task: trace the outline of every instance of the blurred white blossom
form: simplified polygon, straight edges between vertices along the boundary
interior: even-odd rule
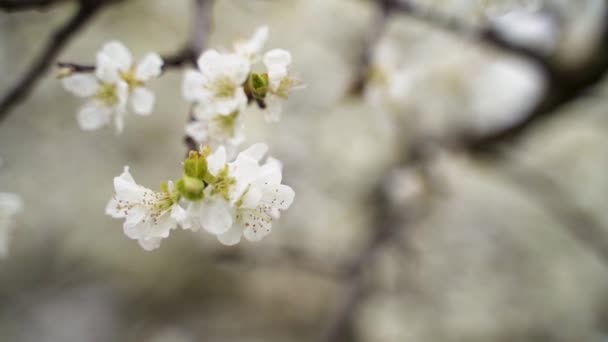
[[[532,11],[528,9],[515,9],[504,14],[491,18],[492,25],[503,37],[515,44],[544,53],[549,53],[554,50],[558,37],[558,28],[553,17],[541,11]]]

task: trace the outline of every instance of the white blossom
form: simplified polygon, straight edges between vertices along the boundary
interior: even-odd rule
[[[241,41],[237,41],[234,45],[234,49],[236,53],[243,56],[249,60],[252,65],[258,62],[260,58],[262,50],[267,40],[268,40],[269,32],[268,26],[262,26],[257,29],[249,40]]]
[[[221,54],[215,50],[211,49],[204,52],[197,61],[199,71],[188,70],[185,75],[183,83],[183,95],[186,100],[195,104],[195,110],[194,114],[196,118],[208,118],[217,114],[224,115],[232,114],[247,104],[247,98],[243,86],[248,76],[250,68],[249,60],[245,57],[236,53],[226,54]]]
[[[20,196],[13,193],[4,192],[0,192],[0,257],[4,257],[8,256],[9,250],[9,245],[11,238],[12,232],[15,226],[15,215],[23,210],[23,202]]]
[[[77,96],[89,99],[79,110],[77,114],[77,119],[81,129],[88,131],[98,129],[107,125],[114,121],[115,126],[118,133],[122,132],[124,125],[124,118],[128,96],[128,86],[126,82],[108,83],[103,83],[94,76],[87,74],[76,74],[63,78],[62,81],[64,88]]]
[[[291,91],[302,87],[299,81],[291,76],[290,72],[290,68],[292,61],[292,56],[288,51],[281,49],[275,49],[267,52],[264,56],[263,62],[267,70],[269,86],[269,90],[265,100],[267,106],[265,114],[266,121],[275,122],[280,120],[284,101],[286,101]]]
[[[151,113],[155,102],[155,96],[149,89],[145,88],[145,82],[160,75],[163,62],[159,55],[155,53],[149,53],[137,64],[133,63],[133,58],[127,48],[121,43],[114,41],[104,45],[102,49],[97,55],[97,61],[95,75],[77,73],[63,78],[62,82],[65,88],[76,96],[90,99],[78,112],[77,118],[81,128],[85,130],[95,130],[109,124],[113,121],[118,134],[124,129],[124,116],[129,105],[134,113],[141,115],[147,115]]]
[[[240,194],[234,204],[234,215],[233,224],[229,230],[222,234],[218,235],[218,240],[227,245],[233,245],[239,242],[243,234],[248,241],[259,241],[271,232],[272,222],[280,217],[280,212],[289,208],[296,194],[291,187],[281,184],[282,176],[281,163],[270,157],[264,165],[259,166],[259,162],[266,152],[267,148],[265,144],[256,144],[241,153],[232,166],[239,183],[236,193]]]
[[[173,196],[173,185],[169,182],[167,191],[156,192],[137,184],[129,172],[129,168],[125,167],[123,173],[114,179],[115,194],[106,207],[106,213],[112,217],[125,219],[123,227],[125,233],[129,238],[138,240],[139,244],[146,250],[152,250],[158,248],[162,239],[168,237],[172,229],[176,228],[179,223],[187,228],[189,223],[185,211]]]
[[[265,144],[255,144],[240,153],[233,162],[227,162],[225,149],[221,147],[207,157],[208,171],[219,180],[205,189],[205,195],[202,201],[191,203],[187,211],[189,217],[192,223],[190,229],[196,231],[202,228],[212,234],[217,236],[219,241],[227,245],[232,245],[238,243],[243,235],[250,241],[259,241],[271,231],[272,220],[280,218],[280,211],[288,208],[294,200],[294,191],[288,186],[281,184],[281,163],[270,157],[264,165],[260,165],[260,161],[264,156],[268,148]]]
[[[221,146],[226,148],[228,158],[233,158],[236,154],[238,146],[245,140],[243,131],[244,127],[243,118],[243,114],[245,107],[243,103],[240,108],[228,115],[214,114],[200,112],[195,116],[193,121],[189,122],[185,127],[186,135],[190,137],[199,145],[206,145],[215,150]]]
[[[154,93],[145,87],[145,83],[151,79],[158,77],[162,71],[163,61],[157,53],[148,53],[137,63],[133,63],[133,58],[129,50],[121,42],[113,41],[104,45],[102,49],[97,55],[96,75],[101,80],[106,83],[114,84],[120,82],[125,82],[128,86],[130,97],[130,106],[134,113],[141,115],[149,115],[154,107],[155,97]]]

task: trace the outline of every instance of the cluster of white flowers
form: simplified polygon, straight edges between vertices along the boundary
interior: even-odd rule
[[[256,105],[265,112],[266,121],[278,121],[285,101],[291,92],[301,84],[290,73],[292,57],[288,51],[277,49],[262,53],[263,46],[268,38],[268,28],[264,26],[256,30],[250,39],[235,43],[231,51],[206,50],[197,60],[198,70],[187,70],[183,79],[182,95],[191,105],[192,121],[186,125],[186,134],[201,147],[199,151],[191,151],[184,163],[183,177],[176,181],[163,183],[160,191],[154,191],[137,184],[126,167],[121,175],[114,178],[115,193],[106,208],[106,213],[115,218],[124,219],[124,232],[129,238],[137,240],[144,249],[153,250],[160,246],[161,240],[168,237],[172,229],[179,227],[195,231],[202,229],[215,235],[223,244],[230,245],[238,243],[243,235],[250,241],[259,241],[270,232],[273,220],[279,218],[280,212],[290,207],[295,195],[290,187],[282,184],[282,164],[274,158],[267,158],[261,163],[268,148],[265,144],[256,144],[237,154],[239,144],[244,142],[242,115],[249,105]],[[94,75],[85,70],[68,66],[60,76],[66,89],[78,96],[90,99],[78,113],[78,120],[83,130],[94,130],[114,121],[118,132],[123,130],[123,117],[130,102],[133,113],[147,115],[152,111],[155,100],[154,94],[144,87],[146,81],[161,75],[163,66],[162,58],[156,53],[148,53],[140,63],[134,64],[131,54],[122,43],[109,42],[98,52]],[[265,67],[264,73],[253,70],[260,60]]]
[[[9,244],[12,233],[15,226],[15,215],[19,213],[23,208],[23,202],[20,196],[13,193],[4,192],[0,192],[0,257],[7,257],[9,250]]]
[[[195,142],[207,144],[213,147],[226,146],[229,155],[233,156],[237,146],[244,140],[242,132],[242,115],[248,104],[255,103],[265,111],[265,119],[270,122],[277,122],[280,118],[284,102],[288,97],[290,92],[298,87],[299,83],[290,73],[292,58],[290,52],[280,49],[270,50],[264,54],[262,60],[266,70],[265,74],[252,71],[262,56],[262,50],[268,37],[268,27],[259,27],[249,40],[236,43],[232,52],[219,52],[213,48],[204,52],[197,61],[198,70],[188,70],[184,77],[182,93],[185,99],[193,104],[193,121],[187,125],[186,132]]]
[[[144,249],[153,250],[160,246],[161,240],[168,237],[171,230],[179,227],[194,231],[202,229],[216,236],[220,242],[226,245],[233,245],[238,243],[243,235],[250,241],[259,241],[271,231],[273,220],[278,219],[282,210],[286,210],[292,204],[295,194],[289,186],[282,184],[282,167],[280,162],[270,157],[261,163],[268,149],[266,145],[259,143],[239,153],[234,161],[228,162],[225,148],[221,146],[213,151],[207,145],[199,151],[191,151],[184,163],[184,172],[181,179],[163,184],[160,191],[156,192],[137,184],[126,167],[121,175],[114,178],[115,193],[106,208],[106,213],[115,218],[125,219],[123,227],[125,233],[129,238],[137,240]]]
[[[104,45],[102,49],[97,55],[97,61],[94,74],[86,73],[71,73],[61,79],[65,89],[77,96],[89,99],[78,112],[78,121],[82,130],[95,130],[107,125],[113,121],[118,133],[122,132],[124,125],[124,116],[129,110],[129,105],[134,113],[140,115],[148,115],[152,112],[155,102],[155,94],[145,87],[145,83],[151,79],[160,76],[162,71],[163,61],[157,53],[147,53],[139,63],[134,63],[130,52],[121,42],[113,41]]]

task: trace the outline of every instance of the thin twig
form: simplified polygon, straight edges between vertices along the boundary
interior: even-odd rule
[[[28,69],[25,74],[0,101],[0,121],[6,118],[11,109],[26,98],[30,93],[39,79],[45,74],[57,56],[76,33],[86,25],[98,12],[106,2],[82,0],[78,8],[70,19],[62,26],[54,32],[47,42],[45,47]]]

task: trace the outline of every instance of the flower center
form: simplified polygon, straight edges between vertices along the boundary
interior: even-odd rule
[[[121,78],[126,82],[128,86],[130,91],[138,87],[140,87],[144,85],[144,83],[136,78],[134,68],[130,68],[129,70],[125,71],[121,71],[120,74]]]
[[[99,100],[106,105],[109,106],[115,105],[119,100],[116,87],[114,84],[102,84],[95,96]]]
[[[232,186],[236,184],[236,179],[229,175],[229,168],[227,164],[220,173],[215,179],[213,183],[213,188],[212,195],[218,195],[222,196],[225,200],[230,200],[229,192]]]
[[[154,224],[158,223],[160,217],[172,207],[174,203],[169,193],[161,192],[145,191],[142,202],[149,212],[149,216]]]
[[[276,91],[275,90],[275,95],[276,95],[284,99],[287,99],[291,90],[297,83],[296,81],[288,77],[284,77],[281,81]]]
[[[222,76],[216,80],[213,88],[213,92],[216,97],[222,98],[226,98],[233,97],[236,91],[236,88],[233,82],[226,76]]]
[[[223,116],[225,115],[220,115],[216,116],[213,120],[218,130],[226,134],[227,136],[232,137],[235,135],[236,123],[239,113],[238,111],[235,111],[229,115]]]

